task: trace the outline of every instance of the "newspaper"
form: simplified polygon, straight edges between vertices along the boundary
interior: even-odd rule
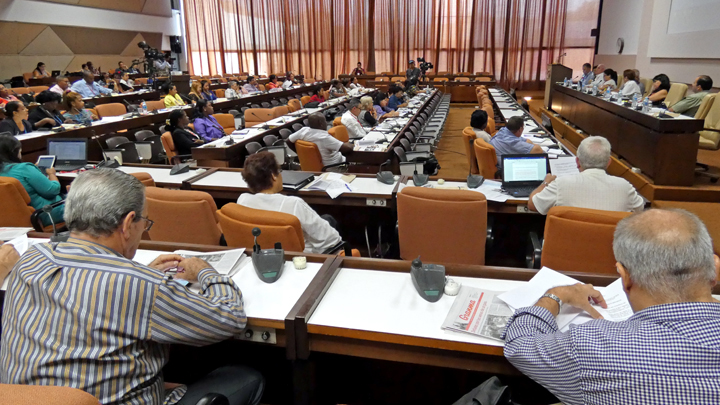
[[[231,250],[212,252],[198,252],[182,250],[178,250],[173,253],[180,255],[185,258],[194,257],[200,258],[209,264],[219,273],[231,277],[235,275],[242,266],[238,264],[243,262],[244,254],[245,248]]]
[[[484,337],[502,341],[502,334],[513,312],[507,304],[497,298],[498,292],[463,286],[459,294],[456,298],[442,326],[443,329],[468,333]]]

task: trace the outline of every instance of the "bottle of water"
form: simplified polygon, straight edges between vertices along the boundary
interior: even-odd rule
[[[649,113],[650,111],[650,102],[649,97],[645,97],[644,101],[643,102],[643,106],[642,111],[645,113]]]
[[[639,99],[639,97],[638,93],[634,93],[633,95],[632,102],[632,108],[634,109],[637,107]]]
[[[564,83],[563,81],[565,87],[568,87],[568,79],[566,76],[564,79]]]
[[[612,91],[611,91],[610,87],[607,87],[606,89],[605,96],[608,100],[611,99],[612,95]]]
[[[143,100],[141,105],[143,114],[147,114],[148,112],[147,104],[145,100]]]
[[[595,82],[595,84],[593,84],[592,93],[593,96],[597,96],[598,94],[598,86]]]

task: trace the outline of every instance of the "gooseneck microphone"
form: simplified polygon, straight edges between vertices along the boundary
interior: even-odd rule
[[[68,240],[69,236],[69,232],[63,232],[62,234],[58,234],[55,222],[51,215],[53,207],[50,205],[45,205],[42,209],[43,212],[47,214],[51,222],[53,230],[53,234],[50,239],[51,242],[64,242]]]
[[[382,171],[383,166],[384,166],[390,163],[392,161],[389,159],[380,165],[378,173],[376,175],[377,180],[381,182],[382,183],[387,184],[389,185],[394,184],[394,176],[392,172],[388,171]]]
[[[91,139],[96,141],[100,149],[103,156],[103,161],[98,164],[98,168],[104,167],[105,168],[116,168],[120,166],[118,161],[115,159],[110,159],[107,155],[99,139],[101,137],[96,135],[94,130],[91,130],[92,135]]]

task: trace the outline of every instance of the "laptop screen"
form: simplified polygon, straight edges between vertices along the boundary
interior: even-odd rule
[[[547,173],[547,156],[538,154],[536,155],[528,155],[507,157],[503,157],[503,182],[509,182],[543,181]]]
[[[48,142],[48,155],[54,155],[58,161],[82,161],[86,160],[87,156],[86,152],[87,146],[86,140],[52,140]]]

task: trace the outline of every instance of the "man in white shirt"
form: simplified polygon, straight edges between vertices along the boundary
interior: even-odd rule
[[[597,65],[593,72],[594,74],[594,79],[586,86],[588,87],[592,87],[595,85],[600,86],[605,82],[604,77],[604,72],[606,68],[604,64],[600,64],[598,65]]]
[[[610,164],[611,146],[607,139],[599,136],[590,136],[582,141],[577,152],[577,165],[581,173],[577,174],[558,177],[548,174],[542,184],[530,194],[527,208],[545,215],[553,206],[567,206],[592,209],[624,212],[633,211],[637,212],[642,211],[645,204],[644,200],[627,180],[609,175],[605,171]]]
[[[283,82],[282,87],[284,89],[288,89],[292,87],[295,83],[294,78],[294,74],[291,72],[287,72],[286,75],[286,80]]]
[[[361,101],[355,98],[349,101],[348,110],[341,116],[341,122],[347,129],[350,139],[354,139],[363,138],[367,132],[359,120],[359,115],[361,111],[360,107]]]
[[[327,130],[327,123],[325,117],[320,113],[314,113],[308,116],[308,123],[309,127],[304,127],[294,134],[290,135],[289,139],[291,148],[294,149],[294,144],[297,140],[301,140],[314,143],[318,146],[322,159],[323,166],[327,166],[344,162],[346,160],[345,156],[353,151],[353,145],[350,143],[344,143],[330,135]]]
[[[302,228],[305,245],[304,253],[322,253],[343,241],[338,231],[329,223],[335,219],[321,217],[303,200],[298,197],[279,194],[283,189],[282,174],[273,154],[269,152],[260,152],[249,156],[245,162],[242,175],[252,193],[243,193],[237,200],[237,204],[254,209],[279,212],[290,214],[298,218]]]
[[[58,76],[56,79],[56,84],[48,89],[51,91],[64,96],[65,93],[70,92],[70,88],[69,79],[66,77],[62,76]]]

